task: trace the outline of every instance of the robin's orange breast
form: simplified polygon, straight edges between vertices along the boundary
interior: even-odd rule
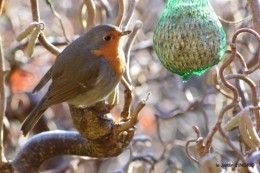
[[[118,79],[120,79],[123,73],[124,73],[125,67],[125,58],[124,53],[122,47],[121,45],[120,47],[121,42],[119,37],[118,40],[116,40],[107,44],[103,48],[96,50],[93,51],[94,56],[97,57],[103,57],[109,61],[111,65],[111,69],[115,72]]]

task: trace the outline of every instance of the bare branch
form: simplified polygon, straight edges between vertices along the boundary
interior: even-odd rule
[[[0,108],[0,164],[7,161],[6,160],[4,153],[3,138],[3,120],[6,113],[6,98],[5,83],[6,71],[4,57],[2,44],[2,40],[0,36],[0,95],[1,99]]]
[[[117,20],[115,24],[116,26],[120,27],[123,21],[123,19],[125,12],[125,5],[124,0],[118,0],[119,9],[118,16]]]
[[[54,7],[50,0],[46,0],[46,2],[50,7],[53,13],[58,19],[60,23],[62,31],[63,31],[63,34],[66,39],[67,43],[69,43],[70,42],[66,34],[66,32],[62,21],[61,17],[56,11],[54,8]]]
[[[136,21],[133,31],[130,36],[125,46],[125,50],[126,62],[126,69],[124,75],[125,78],[128,83],[131,83],[130,72],[130,51],[132,47],[133,43],[135,40],[139,30],[140,30],[142,26],[142,22],[140,21]]]
[[[248,0],[248,3],[252,11],[253,24],[254,28],[257,32],[259,35],[260,33],[260,2],[257,0]]]
[[[132,17],[134,13],[134,10],[139,0],[131,0],[131,3],[128,11],[126,15],[125,19],[122,24],[122,30],[126,30],[127,29]]]
[[[41,32],[38,38],[39,41],[43,46],[44,47],[49,51],[55,55],[57,56],[60,52],[60,50],[58,49],[48,41],[43,33]],[[31,5],[33,20],[35,22],[40,22],[39,6],[38,1],[39,0],[29,0],[31,1]]]
[[[84,0],[84,2],[87,7],[88,12],[87,25],[87,31],[94,27],[96,24],[96,9],[95,4],[93,0]]]

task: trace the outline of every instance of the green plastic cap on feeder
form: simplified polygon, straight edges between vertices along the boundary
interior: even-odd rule
[[[154,32],[153,41],[155,50],[161,62],[166,69],[181,76],[183,81],[187,81],[191,75],[200,75],[202,74],[211,67],[219,63],[224,57],[226,49],[226,34],[218,18],[208,0],[168,0],[164,11]]]

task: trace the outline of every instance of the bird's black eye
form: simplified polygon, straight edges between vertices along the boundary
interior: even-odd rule
[[[109,41],[111,38],[111,36],[105,36],[103,39],[107,41]]]

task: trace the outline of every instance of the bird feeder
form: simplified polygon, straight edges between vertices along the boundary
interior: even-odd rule
[[[153,41],[155,50],[161,62],[166,69],[181,76],[183,81],[187,81],[191,75],[200,75],[202,74],[211,67],[219,63],[224,58],[226,47],[226,34],[218,18],[208,0],[168,0],[164,11],[154,32]]]

